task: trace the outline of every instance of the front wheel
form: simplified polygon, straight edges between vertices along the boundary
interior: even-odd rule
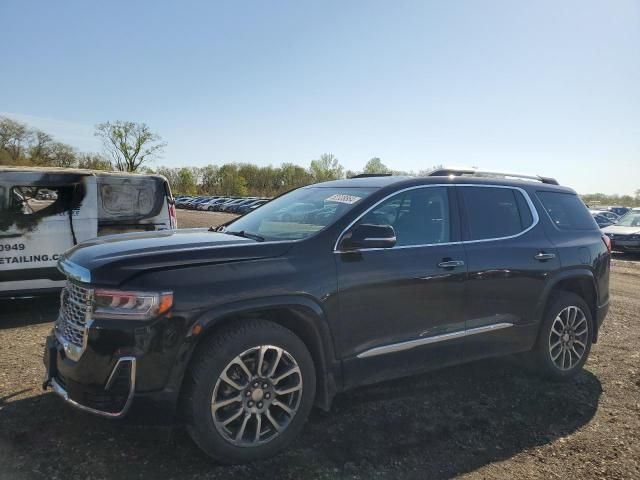
[[[577,295],[570,292],[561,292],[553,297],[547,310],[536,347],[532,353],[540,370],[547,376],[556,379],[565,379],[574,376],[581,370],[589,355],[593,336],[593,324],[591,312],[585,301]]]
[[[316,381],[312,358],[303,342],[289,330],[277,324],[261,320],[251,320],[226,329],[213,337],[199,350],[190,371],[185,406],[187,410],[187,428],[194,441],[209,455],[220,463],[244,463],[272,456],[286,447],[301,431],[314,401]]]

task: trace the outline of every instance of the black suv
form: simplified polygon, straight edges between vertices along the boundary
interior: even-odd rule
[[[214,459],[228,463],[249,461],[275,454],[298,435],[313,405],[328,409],[336,393],[356,386],[493,356],[524,352],[539,371],[558,380],[573,376],[583,367],[608,308],[610,259],[608,242],[575,192],[550,179],[509,179],[504,176],[457,175],[445,170],[428,177],[368,177],[328,182],[294,190],[219,228],[127,234],[87,242],[70,249],[58,263],[68,282],[61,295],[61,312],[45,348],[46,385],[79,409],[109,417],[123,417],[132,406],[151,401],[178,411],[196,443]]]

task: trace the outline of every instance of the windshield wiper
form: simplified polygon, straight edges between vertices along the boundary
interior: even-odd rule
[[[260,242],[264,242],[265,238],[257,234],[251,232],[243,231],[245,230],[239,231],[229,231],[225,230],[223,233],[237,236],[254,240]]]

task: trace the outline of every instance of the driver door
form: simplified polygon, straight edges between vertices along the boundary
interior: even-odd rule
[[[345,384],[352,385],[376,381],[461,361],[463,355],[462,348],[465,325],[462,306],[466,273],[464,248],[459,242],[459,225],[454,186],[423,186],[398,193],[379,203],[354,224],[351,229],[361,224],[390,225],[395,229],[397,244],[391,248],[375,248],[335,252],[338,279],[340,348],[344,360]]]

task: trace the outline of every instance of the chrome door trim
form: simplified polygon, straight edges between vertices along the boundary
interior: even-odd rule
[[[474,335],[484,333],[490,332],[506,328],[513,327],[512,323],[503,322],[494,324],[477,327],[469,329],[427,337],[410,340],[391,344],[372,348],[359,353],[356,357],[361,359],[381,355],[403,351],[426,345]]]
[[[420,185],[398,190],[386,196],[374,204],[353,220],[339,235],[334,245],[333,252],[338,254],[360,252],[365,251],[388,250],[412,248],[439,246],[460,245],[511,239],[519,237],[525,234],[534,228],[539,222],[539,215],[528,193],[520,187],[503,185],[455,184],[431,184],[427,185]],[[533,221],[531,225],[524,230],[516,234],[509,236],[484,239],[453,242],[447,242],[415,245],[397,246],[386,248],[367,248],[348,250],[339,250],[338,246],[344,235],[363,217],[381,203],[398,194],[415,189],[426,188],[431,188],[434,187],[457,187],[461,188],[465,187],[480,188],[500,188],[516,190],[522,194],[531,212]]]

